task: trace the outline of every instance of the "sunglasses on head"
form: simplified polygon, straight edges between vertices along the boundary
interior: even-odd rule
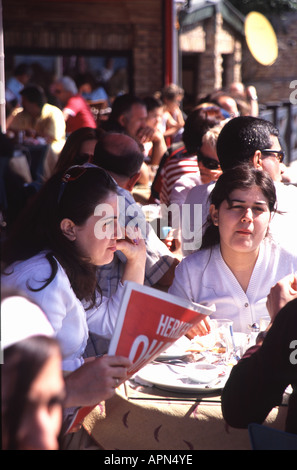
[[[75,165],[71,167],[66,171],[62,177],[61,181],[61,185],[59,193],[57,202],[59,206],[62,197],[64,193],[66,187],[69,182],[72,182],[77,180],[90,168],[94,168],[98,170],[101,170],[101,172],[105,177],[107,182],[112,180],[109,174],[103,169],[93,164],[89,163],[85,163],[81,165]]]
[[[216,170],[220,169],[220,164],[217,160],[207,157],[200,152],[199,154],[198,152],[198,162],[201,162],[205,168],[212,170]]]

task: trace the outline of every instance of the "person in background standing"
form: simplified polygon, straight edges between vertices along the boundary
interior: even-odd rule
[[[170,84],[164,88],[161,93],[161,98],[164,104],[164,120],[166,128],[164,135],[166,142],[168,146],[176,142],[180,142],[182,139],[183,128],[185,121],[183,113],[180,107],[184,96],[184,90],[176,84]]]

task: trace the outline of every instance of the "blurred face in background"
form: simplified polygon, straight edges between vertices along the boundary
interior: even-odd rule
[[[158,107],[160,108],[151,109],[153,110],[148,111],[146,123],[147,125],[155,130],[158,129],[160,130],[162,122],[163,114],[163,107]]]
[[[139,104],[134,104],[129,112],[120,116],[120,123],[124,128],[128,135],[136,139],[139,131],[146,127],[147,111],[146,106]]]
[[[222,173],[217,155],[216,150],[213,146],[206,142],[203,142],[198,153],[198,165],[200,173],[201,180],[203,184],[206,184],[217,180]]]
[[[64,396],[64,383],[61,370],[61,359],[59,354],[56,354],[47,361],[38,375],[32,384],[28,396],[28,402],[18,434],[18,440],[22,449],[33,450],[58,450],[59,446],[58,439],[62,423],[62,403]]]
[[[15,432],[16,450],[59,450],[59,445],[58,440],[62,424],[62,406],[65,396],[65,388],[62,374],[61,357],[59,349],[55,348],[52,353],[42,366],[32,382],[26,397],[23,411],[17,431]],[[5,363],[2,372],[2,416],[5,416],[6,404],[11,397],[12,387],[14,388],[17,380],[18,370],[17,364],[11,364]],[[2,439],[2,443],[4,450],[8,444],[8,437],[4,430],[8,427],[3,419]]]

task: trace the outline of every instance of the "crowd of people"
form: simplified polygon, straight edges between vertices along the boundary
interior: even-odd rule
[[[297,361],[290,361],[290,346],[296,335],[297,257],[295,213],[297,209],[297,186],[283,182],[284,156],[278,130],[273,124],[260,118],[255,88],[235,83],[227,90],[217,90],[199,100],[187,115],[182,111],[183,89],[173,83],[151,96],[139,97],[124,92],[111,101],[104,87],[86,87],[92,81],[83,76],[77,82],[69,75],[55,80],[50,89],[57,102],[52,105],[43,87],[30,82],[28,70],[18,70],[13,82],[16,93],[14,107],[8,109],[7,135],[3,136],[1,156],[16,158],[13,149],[27,145],[45,145],[42,176],[38,181],[24,182],[13,190],[21,201],[10,213],[10,206],[3,208],[4,220],[7,211],[6,227],[1,232],[1,300],[2,322],[1,339],[4,357],[2,368],[3,449],[72,449],[76,444],[67,431],[79,407],[93,406],[112,397],[120,383],[124,382],[131,362],[125,357],[108,355],[108,346],[113,334],[125,285],[129,281],[163,290],[194,302],[216,305],[215,319],[230,317],[236,332],[249,333],[251,325],[258,324],[262,315],[269,313],[271,323],[233,369],[222,394],[222,409],[225,420],[232,426],[245,428],[251,422],[263,422],[272,408],[280,403],[285,389],[290,384],[293,388],[288,409],[287,430],[296,434]],[[111,112],[101,120],[97,120],[88,102],[88,98],[104,100],[110,104]],[[188,334],[189,338],[210,333],[211,324],[206,316]],[[147,218],[145,205],[158,207],[158,230]],[[136,198],[136,189],[145,186],[151,195],[141,204]],[[21,71],[26,78],[16,86]],[[170,229],[164,237],[162,226]]]

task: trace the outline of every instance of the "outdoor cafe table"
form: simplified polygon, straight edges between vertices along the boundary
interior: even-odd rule
[[[84,420],[83,427],[104,450],[179,450],[183,451],[200,450],[251,450],[247,429],[228,428],[222,416],[220,392],[191,395],[187,393],[182,394],[174,392],[162,390],[154,386],[143,386],[132,381],[127,381],[117,389],[115,396],[105,402],[105,410],[100,406],[96,407]],[[287,407],[282,405],[273,409],[264,423],[278,429],[284,429]]]

